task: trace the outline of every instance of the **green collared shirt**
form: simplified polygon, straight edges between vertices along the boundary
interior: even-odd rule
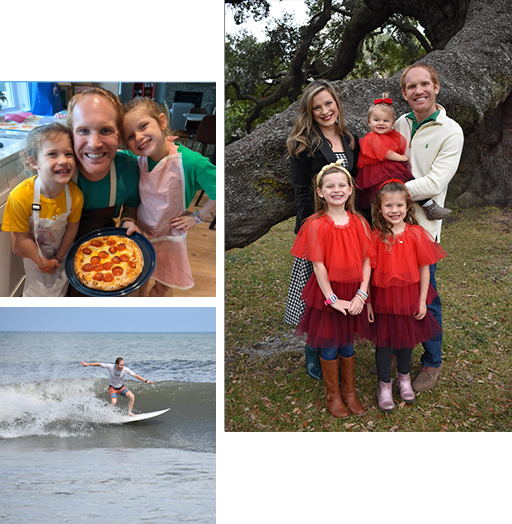
[[[438,114],[439,116],[440,110],[438,110],[421,122],[419,124],[416,119],[413,111],[407,115],[406,114],[407,118],[408,118],[412,120],[412,124],[411,141],[418,129],[424,124],[430,121],[436,121]]]

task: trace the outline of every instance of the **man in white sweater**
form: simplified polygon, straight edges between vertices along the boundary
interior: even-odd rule
[[[437,74],[433,66],[420,63],[407,67],[403,72],[401,78],[401,87],[403,96],[413,111],[399,118],[393,127],[406,138],[408,144],[405,154],[409,157],[414,179],[405,184],[413,201],[431,199],[440,206],[444,205],[449,183],[455,174],[461,157],[464,139],[461,127],[453,120],[447,116],[444,108],[436,103],[436,96],[439,92],[440,86]],[[424,352],[421,358],[422,367],[412,384],[415,391],[425,391],[431,389],[436,383],[440,375],[442,363],[442,334],[437,337],[424,343]],[[442,220],[428,220],[421,206],[415,205],[416,215],[421,225],[433,235],[436,240],[440,242]],[[437,297],[428,307],[442,328],[441,300]],[[435,276],[436,264],[430,267],[431,284],[436,288]]]

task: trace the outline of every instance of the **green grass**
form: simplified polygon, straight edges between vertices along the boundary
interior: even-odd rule
[[[443,224],[442,244],[449,256],[439,262],[437,273],[438,290],[443,304],[444,339],[443,344],[443,370],[437,386],[430,391],[419,394],[413,405],[398,404],[393,414],[380,413],[375,404],[376,377],[366,372],[374,362],[374,351],[369,343],[356,345],[356,386],[359,398],[368,408],[365,415],[341,420],[331,417],[324,400],[324,383],[307,377],[304,368],[303,342],[299,342],[286,352],[278,355],[249,356],[245,351],[270,336],[289,341],[293,328],[282,322],[292,261],[289,252],[294,239],[292,219],[275,226],[267,235],[246,248],[226,252],[225,415],[225,431],[511,431],[512,424],[512,209],[480,208],[454,212]],[[418,345],[413,355],[413,374],[418,370],[422,348]]]

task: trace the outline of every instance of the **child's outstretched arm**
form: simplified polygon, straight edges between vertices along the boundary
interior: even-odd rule
[[[426,315],[427,311],[426,301],[429,287],[430,279],[430,271],[428,265],[419,268],[420,274],[420,292],[419,307],[418,311],[414,316],[415,319],[419,320],[423,319]]]
[[[360,285],[359,289],[365,294],[368,295],[368,289],[372,270],[370,262],[370,258],[365,258],[363,261],[363,280]],[[361,297],[357,293],[352,299],[350,307],[348,311],[351,315],[355,315],[360,314],[363,309],[365,303]]]
[[[319,286],[326,299],[332,295],[333,291],[329,280],[328,279],[328,274],[327,270],[325,266],[322,262],[313,262],[313,266],[315,275],[317,279]],[[351,304],[348,300],[337,299],[339,300],[329,306],[339,311],[345,315],[347,314],[346,311],[350,308]]]
[[[55,259],[53,262],[44,257],[40,257],[35,241],[29,232],[22,233],[18,232],[12,232],[14,240],[13,247],[13,251],[15,254],[22,253],[26,257],[31,259],[39,268],[43,272],[49,274],[53,274],[59,265]]]
[[[402,155],[398,153],[391,150],[388,150],[387,155],[386,153],[385,158],[388,160],[402,162],[408,162],[409,160],[408,156],[406,155]]]

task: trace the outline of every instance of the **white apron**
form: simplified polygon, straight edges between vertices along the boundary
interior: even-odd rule
[[[72,202],[68,183],[65,186],[66,212],[54,220],[40,218],[39,214],[40,208],[40,182],[38,176],[34,183],[34,190],[32,212],[29,222],[29,233],[34,236],[39,251],[39,255],[49,259],[53,258],[59,249],[68,223],[67,219],[71,211]],[[58,267],[54,274],[46,274],[41,272],[36,264],[28,258],[23,258],[26,276],[23,297],[56,297],[66,295],[68,284],[64,270],[65,256]]]
[[[163,158],[152,171],[148,173],[148,162],[147,157],[139,157],[140,180],[139,185],[139,191],[141,202],[137,211],[137,223],[147,238],[151,241],[156,253],[156,266],[152,277],[166,286],[181,289],[190,289],[194,284],[188,259],[186,243],[186,233],[169,226],[170,220],[185,214],[185,182],[181,154],[177,153]]]

